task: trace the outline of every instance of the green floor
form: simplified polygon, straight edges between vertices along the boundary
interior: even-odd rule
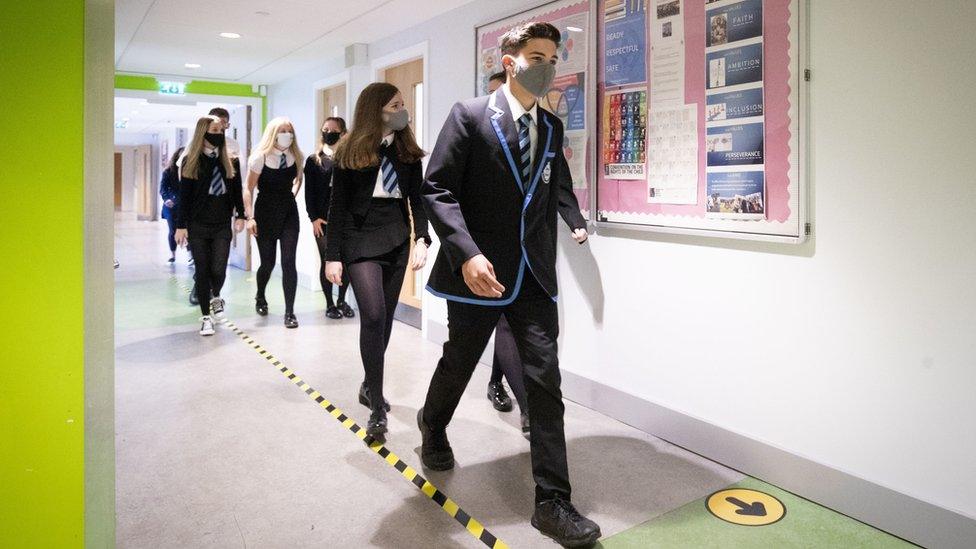
[[[609,549],[640,548],[693,548],[697,549],[720,548],[839,548],[849,549],[858,548],[870,549],[916,547],[900,539],[756,479],[748,478],[730,487],[758,490],[776,496],[786,506],[786,515],[778,522],[765,526],[744,526],[728,523],[712,515],[705,506],[705,498],[701,498],[638,526],[605,539],[599,546]]]

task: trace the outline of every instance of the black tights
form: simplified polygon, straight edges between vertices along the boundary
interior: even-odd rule
[[[292,230],[284,230],[278,238],[257,236],[257,242],[261,263],[257,273],[258,290],[256,298],[265,300],[265,291],[276,263],[276,254],[278,241],[280,240],[281,254],[282,282],[284,292],[286,313],[293,313],[297,284],[296,254],[299,232]]]
[[[320,283],[323,291],[326,297],[328,307],[334,307],[335,303],[332,292],[333,284],[325,277],[326,249],[326,239],[324,234],[320,237],[315,237],[320,257],[321,263],[319,273]],[[339,286],[338,295],[338,303],[345,303],[345,298],[349,284],[349,278],[348,269],[343,269],[342,280],[342,285]]]
[[[501,314],[496,327],[491,382],[501,382],[503,373],[507,379],[521,411],[524,413],[528,411],[527,401],[522,362],[513,333],[504,314]]]
[[[368,261],[349,264],[347,268],[358,306],[361,326],[360,335],[360,348],[365,374],[365,382],[370,391],[371,402],[378,407],[384,402],[383,382],[384,374],[384,356],[390,337],[395,312],[405,273],[405,260],[391,263]]]
[[[197,238],[189,237],[188,242],[195,265],[195,271],[194,276],[196,293],[201,311],[204,316],[210,315],[210,303],[211,295],[218,298],[226,277],[226,273],[230,247],[230,240],[226,238]]]

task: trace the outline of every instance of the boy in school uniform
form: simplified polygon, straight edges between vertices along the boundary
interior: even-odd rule
[[[442,242],[428,283],[428,291],[448,300],[449,338],[430,384],[425,404],[418,413],[418,425],[423,435],[422,461],[430,470],[452,469],[455,459],[445,432],[463,392],[501,314],[505,314],[517,342],[523,364],[531,420],[530,439],[536,506],[531,522],[539,531],[568,547],[590,546],[602,535],[598,525],[581,515],[571,503],[557,350],[556,259],[557,212],[568,222],[578,243],[585,242],[587,234],[563,151],[562,121],[536,104],[553,83],[560,32],[548,23],[535,22],[518,27],[505,34],[500,42],[507,82],[491,95],[457,103],[448,117],[431,155],[423,191],[425,209]]]

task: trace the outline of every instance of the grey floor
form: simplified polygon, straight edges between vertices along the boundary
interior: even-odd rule
[[[230,331],[220,326],[215,338],[197,336],[199,311],[189,305],[178,281],[186,283],[191,275],[182,249],[173,268],[166,263],[165,223],[139,222],[120,216],[116,228],[116,254],[122,266],[116,272],[116,397],[118,547],[361,547],[422,548],[485,547]],[[601,525],[605,537],[628,529],[742,479],[742,475],[578,405],[567,403],[566,426],[575,504]],[[496,413],[484,396],[489,370],[479,367],[449,430],[458,465],[449,473],[422,472],[433,483],[511,547],[556,547],[529,525],[533,494],[527,441],[520,436],[517,413]],[[322,313],[325,301],[321,293],[299,287],[297,310],[301,328],[287,331],[281,324],[282,300],[279,280],[273,277],[268,293],[272,314],[264,319],[253,313],[254,274],[231,268],[224,295],[228,302],[227,317],[362,425],[369,415],[355,400],[362,373],[358,347],[358,320],[327,320]],[[441,348],[423,339],[417,329],[396,322],[387,358],[386,393],[393,406],[387,446],[419,471],[420,436],[414,421]]]

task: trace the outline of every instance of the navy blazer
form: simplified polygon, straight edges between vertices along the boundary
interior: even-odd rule
[[[179,181],[179,199],[175,208],[176,228],[181,229],[186,229],[189,222],[195,218],[198,210],[204,204],[209,193],[210,185],[210,175],[201,180],[184,176]],[[228,178],[225,169],[221,163],[217,165],[224,178],[227,191],[230,199],[227,213],[228,225],[235,210],[237,219],[245,219],[245,213],[242,195],[242,184],[239,161],[236,157],[231,160],[235,172],[233,178]],[[215,161],[204,155],[201,155],[200,170],[208,174],[208,167]]]
[[[178,191],[179,185],[178,168],[175,166],[170,166],[163,171],[159,189],[159,193],[163,200],[161,216],[165,219],[171,219],[172,216],[175,222],[174,210],[178,201]],[[174,206],[170,207],[165,205],[166,200],[170,200],[174,202]]]
[[[526,276],[533,276],[553,300],[557,295],[556,270],[557,211],[572,229],[586,228],[572,186],[572,179],[563,151],[563,127],[560,118],[538,107],[538,135],[531,179],[523,182],[516,162],[518,147],[517,130],[503,88],[492,94],[455,104],[442,129],[429,162],[422,195],[428,216],[441,243],[426,289],[433,294],[450,300],[483,305],[503,306],[515,300]],[[465,261],[481,252],[493,265],[496,276],[506,290],[499,299],[486,298],[472,294],[459,270]]]
[[[333,168],[332,189],[326,228],[326,261],[343,261],[343,243],[348,239],[351,232],[364,221],[372,203],[372,197],[379,171],[379,165],[362,170],[346,169],[335,164]],[[421,202],[422,164],[421,160],[411,163],[404,163],[394,155],[392,159],[397,175],[397,185],[404,199],[400,201],[404,209],[405,219],[408,212],[406,204],[409,201],[409,213],[412,214],[414,238],[430,245],[427,216]]]

